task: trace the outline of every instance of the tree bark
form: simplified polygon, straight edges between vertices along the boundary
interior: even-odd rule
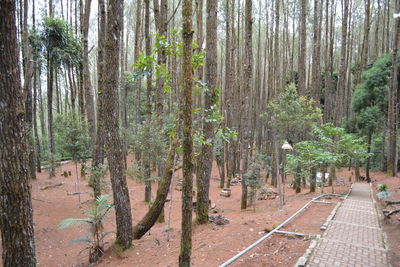
[[[123,22],[122,12],[123,8],[123,0],[110,0],[108,8],[107,31],[105,49],[105,70],[107,70],[104,74],[104,97],[108,100],[104,103],[103,110],[104,119],[108,122],[105,125],[105,140],[113,193],[113,197],[115,206],[117,231],[116,234],[116,243],[120,245],[124,248],[130,248],[132,239],[132,219],[129,192],[124,171],[121,139],[119,135],[118,102],[118,69],[120,52],[119,47],[121,26]]]
[[[0,53],[2,57],[2,64],[0,64],[0,145],[1,149],[0,174],[0,222],[3,266],[8,267],[21,266],[36,267],[34,234],[31,197],[31,189],[28,168],[28,151],[27,136],[24,122],[25,118],[24,95],[21,86],[19,67],[15,14],[16,9],[15,5],[16,1],[2,1],[0,5]]]
[[[50,161],[49,176],[50,178],[55,176],[55,142],[54,137],[53,114],[53,95],[54,73],[55,69],[53,61],[50,57],[49,53],[48,51],[47,60],[47,71],[48,75],[47,82],[47,103],[48,115],[48,134],[50,157]]]
[[[150,147],[145,147],[143,153],[145,153],[144,161],[144,165],[145,187],[145,196],[144,198],[145,202],[150,202],[151,198],[151,180],[150,182],[151,174],[151,164],[150,157],[151,159],[150,151]],[[151,100],[152,92],[152,76],[151,72],[147,75],[146,84],[147,88],[146,93],[146,122],[145,131],[146,136],[149,136],[150,132],[150,128],[152,113],[152,98]],[[151,55],[150,18],[150,0],[145,0],[145,48],[147,57]],[[152,71],[152,67],[152,66],[148,68]]]
[[[306,96],[307,92],[306,83],[306,36],[307,32],[306,28],[307,12],[307,0],[301,0],[301,11],[300,18],[301,22],[300,29],[300,46],[298,68],[299,90],[299,95]]]
[[[217,100],[216,88],[217,84],[218,57],[217,52],[217,20],[218,4],[217,0],[207,0],[206,7],[207,11],[206,28],[206,48],[207,52],[206,56],[205,73],[205,82],[208,88],[204,95],[204,111],[203,134],[204,138],[207,143],[202,145],[201,152],[201,157],[198,168],[199,168],[197,179],[197,195],[196,222],[200,224],[208,223],[209,197],[209,191],[211,174],[213,157],[214,135],[214,124],[210,119],[215,111],[217,112],[216,104]]]
[[[362,70],[366,70],[368,65],[369,51],[369,36],[371,24],[370,21],[370,14],[371,0],[365,0],[365,12],[364,31],[364,36],[362,50],[362,55],[361,62]]]
[[[242,100],[242,121],[241,126],[243,130],[242,135],[243,140],[242,143],[242,156],[241,154],[242,162],[242,188],[241,205],[241,209],[247,209],[247,187],[245,173],[247,172],[248,164],[248,158],[250,135],[250,121],[249,116],[250,100],[249,95],[252,90],[252,82],[253,62],[252,39],[252,25],[253,21],[252,14],[252,0],[246,0],[245,5],[245,54],[244,58],[245,60],[243,68],[244,73],[243,88],[246,88]]]
[[[388,140],[387,163],[387,176],[396,176],[397,172],[397,114],[398,110],[397,108],[398,82],[398,49],[400,37],[400,20],[398,17],[395,21],[395,28],[393,44],[392,57],[392,64],[391,87],[389,91],[388,116]],[[396,0],[396,13],[400,13],[400,1]]]
[[[314,100],[314,106],[319,108],[320,96],[320,89],[321,85],[320,72],[321,68],[320,63],[321,39],[321,20],[322,0],[314,0],[314,12],[313,25],[314,29],[313,38],[313,43],[312,66],[312,97]]]
[[[88,42],[89,24],[91,0],[85,0],[85,4],[83,17],[81,22],[82,38],[83,49],[82,52],[82,62],[83,86],[85,94],[85,104],[89,129],[90,138],[92,147],[92,151],[94,151],[95,142],[96,136],[96,126],[94,105],[93,94],[93,90],[91,82],[89,69],[88,48]]]
[[[225,58],[225,84],[223,93],[224,95],[224,112],[225,124],[227,128],[232,128],[232,92],[232,54],[231,47],[232,43],[231,36],[231,9],[230,4],[231,0],[226,0],[225,3],[226,10],[225,11]],[[231,164],[233,156],[230,148],[232,147],[230,143],[224,142],[224,148],[223,152],[225,155],[227,170],[227,174],[228,178],[227,187],[229,187],[229,181],[232,176],[232,164]],[[222,188],[224,183],[221,182]]]
[[[104,55],[105,51],[106,31],[106,13],[104,0],[99,0],[98,4],[99,6],[98,36],[98,45],[97,68],[98,81],[97,100],[97,109],[98,111],[97,126],[95,144],[93,152],[92,171],[96,171],[99,169],[99,165],[104,163],[105,151],[104,151],[106,122],[104,113],[105,109],[104,105],[106,104],[107,100],[105,97],[105,89],[104,84],[105,68]],[[94,198],[97,199],[101,194],[101,183],[99,175],[91,175],[91,184],[93,188],[94,192]]]
[[[167,158],[165,171],[164,171],[162,179],[157,190],[157,194],[155,199],[149,210],[143,218],[133,228],[133,239],[140,239],[144,234],[150,230],[152,226],[156,223],[157,219],[163,211],[165,202],[168,195],[172,176],[174,172],[174,160],[176,148],[178,144],[178,141],[173,141]]]
[[[326,29],[325,37],[326,41],[325,48],[326,57],[325,62],[325,95],[324,100],[325,98],[324,109],[324,123],[331,122],[333,121],[334,101],[335,95],[334,91],[333,76],[333,61],[334,39],[334,26],[336,11],[336,5],[334,1],[331,2],[327,0],[325,13],[326,21],[325,25]],[[331,14],[329,17],[329,3],[331,3]]]
[[[348,24],[349,4],[349,0],[344,0],[342,7],[343,12],[342,25],[341,48],[340,64],[338,81],[337,85],[334,115],[334,122],[337,126],[341,122],[345,115],[344,111],[345,109],[345,96],[346,86],[347,64],[347,59],[346,61],[347,53],[347,38]]]
[[[271,95],[270,99],[274,98],[275,96],[279,94],[279,91],[283,88],[279,88],[280,76],[281,75],[280,70],[281,65],[280,60],[280,54],[279,35],[280,9],[280,2],[281,1],[277,0],[275,2],[275,20],[274,41],[274,53],[273,64],[270,65],[275,67],[272,68],[274,82],[273,91],[272,95]]]
[[[179,267],[190,267],[191,263],[192,239],[192,201],[193,197],[192,193],[193,187],[192,174],[193,170],[192,153],[193,149],[192,130],[192,94],[193,80],[192,73],[193,69],[192,64],[192,42],[193,38],[192,19],[192,0],[183,0],[182,5],[182,37],[183,41],[182,62],[182,76],[183,82],[182,86],[183,90],[182,95],[181,110],[181,114],[183,122],[183,174],[182,197],[182,205],[181,242],[179,260]]]

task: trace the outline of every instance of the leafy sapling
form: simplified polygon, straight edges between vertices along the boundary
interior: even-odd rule
[[[104,228],[103,224],[106,217],[111,211],[114,206],[113,204],[108,203],[106,195],[100,195],[96,200],[94,204],[91,209],[84,213],[89,217],[85,218],[69,218],[64,220],[59,223],[59,228],[63,229],[75,226],[86,225],[88,226],[88,235],[83,237],[74,239],[69,242],[73,242],[71,243],[83,242],[89,245],[85,249],[89,249],[89,262],[93,263],[100,259],[100,258],[104,253],[104,237],[113,232],[103,232]]]

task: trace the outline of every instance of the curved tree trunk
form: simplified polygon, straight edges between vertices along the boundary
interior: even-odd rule
[[[0,159],[0,225],[1,233],[3,266],[8,267],[21,266],[32,267],[36,266],[34,234],[32,213],[31,194],[31,189],[28,170],[28,156],[27,133],[25,129],[24,119],[24,102],[20,79],[18,55],[18,48],[16,32],[15,9],[15,1],[2,1],[0,5],[0,53],[2,56],[2,62],[0,66],[0,148],[1,146]]]
[[[150,230],[152,226],[156,223],[157,219],[163,211],[165,202],[168,195],[169,190],[172,176],[174,171],[174,159],[175,153],[178,143],[177,141],[173,141],[167,158],[165,172],[164,170],[163,176],[158,188],[156,197],[148,212],[146,214],[133,228],[133,239],[140,239],[144,234]]]

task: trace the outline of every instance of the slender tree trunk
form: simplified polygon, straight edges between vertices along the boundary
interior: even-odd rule
[[[275,17],[274,46],[274,56],[273,60],[274,64],[273,63],[274,68],[272,68],[274,80],[274,87],[273,92],[270,99],[274,98],[283,89],[279,87],[281,73],[280,72],[281,65],[280,60],[280,50],[279,37],[280,33],[279,29],[280,21],[280,2],[279,0],[275,0]]]
[[[225,3],[226,10],[225,11],[225,32],[226,36],[225,41],[225,53],[226,57],[225,62],[225,85],[223,93],[224,93],[224,107],[225,112],[224,114],[226,127],[232,128],[232,100],[232,72],[231,74],[232,66],[232,55],[231,46],[232,42],[231,37],[231,9],[230,4],[231,0],[226,0]],[[227,174],[228,178],[227,187],[229,187],[229,181],[232,176],[232,164],[231,164],[233,156],[230,148],[232,147],[230,143],[224,142],[224,150],[223,152],[225,155],[227,170]],[[221,184],[223,188],[222,180]]]
[[[307,13],[307,0],[301,0],[301,12],[300,17],[301,21],[300,30],[300,46],[298,67],[299,75],[299,94],[303,96],[307,95],[306,80],[306,37],[307,31],[306,27]]]
[[[322,0],[314,0],[314,18],[313,25],[314,29],[313,38],[313,44],[312,67],[312,97],[314,100],[314,106],[319,108],[321,82],[320,81],[320,71],[321,67],[320,64],[321,42],[321,20]]]
[[[202,51],[203,47],[203,12],[204,0],[194,0],[196,7],[195,6],[196,19],[196,42],[198,46],[199,51]],[[195,100],[194,105],[197,109],[198,108],[202,106],[202,94],[198,94],[194,96]],[[203,80],[203,66],[199,66],[195,72],[195,74],[198,78],[199,80]]]
[[[141,33],[142,25],[142,0],[137,0],[136,3],[136,16],[135,29],[134,52],[134,58],[135,62],[137,61],[140,55],[142,35]],[[135,131],[137,134],[139,126],[142,122],[141,115],[141,81],[139,81],[135,83],[136,100],[135,105],[136,103],[135,126]],[[136,162],[140,162],[141,155],[141,151],[135,153],[135,158]]]
[[[325,70],[326,74],[325,83],[325,92],[324,115],[324,121],[325,123],[333,121],[334,109],[334,99],[335,97],[333,79],[333,63],[334,41],[334,26],[336,10],[336,5],[334,1],[331,2],[327,0],[325,13],[326,19],[326,48],[325,46],[326,51],[326,55]],[[331,11],[330,11],[333,15],[329,16],[329,7],[329,3],[331,3]]]
[[[145,196],[144,198],[145,202],[150,202],[151,198],[151,183],[150,179],[151,175],[151,161],[150,148],[144,148],[146,149],[142,152],[146,154],[144,157],[144,175],[146,180],[145,183]],[[147,76],[146,83],[147,87],[146,94],[146,124],[145,128],[146,134],[149,138],[150,130],[150,126],[152,118],[152,102],[151,98],[152,94],[152,75],[151,73]],[[150,0],[145,0],[145,39],[146,39],[145,43],[146,55],[149,56],[151,55],[150,22]],[[152,69],[152,67],[149,68]]]
[[[50,161],[49,174],[50,178],[55,176],[55,142],[54,137],[53,114],[53,95],[54,73],[55,69],[53,61],[50,57],[50,55],[48,55],[47,62],[48,79],[47,80],[47,92],[48,124],[48,137],[49,141]]]
[[[395,21],[394,38],[393,42],[392,59],[392,74],[391,87],[389,91],[388,116],[388,140],[387,163],[387,175],[392,176],[396,176],[397,172],[397,114],[398,110],[397,108],[398,82],[398,61],[397,57],[400,38],[400,20],[398,17]],[[400,1],[396,0],[396,13],[400,13]]]
[[[375,25],[374,38],[374,46],[373,55],[371,55],[373,61],[374,60],[379,56],[379,29],[382,27],[381,22],[381,0],[377,0],[377,12]]]
[[[155,7],[155,13],[157,30],[160,36],[163,36],[167,41],[167,28],[168,0],[161,0],[159,5],[158,0],[154,0],[154,6],[159,6],[160,11],[156,12],[157,9]],[[161,133],[163,130],[164,96],[164,78],[162,74],[157,74],[156,97],[156,111],[158,126]],[[157,64],[163,68],[167,69],[167,57],[165,47],[161,46],[157,56]],[[158,175],[162,178],[165,167],[165,162],[157,162]],[[162,209],[158,222],[165,222],[164,209]],[[157,183],[160,185],[161,182]]]
[[[367,158],[366,163],[366,178],[367,182],[371,182],[370,175],[370,158]],[[371,149],[372,141],[372,132],[368,134],[367,147],[368,145],[367,149],[367,153],[370,153]]]
[[[366,70],[367,69],[369,54],[369,36],[371,24],[370,21],[370,14],[371,0],[365,0],[365,12],[364,31],[364,36],[362,50],[362,55],[361,62],[362,70]]]
[[[40,173],[41,173],[41,146],[39,138],[38,128],[37,121],[37,107],[38,103],[37,90],[38,83],[38,75],[37,64],[35,64],[33,82],[33,128],[34,132],[35,142],[36,150],[35,148],[36,156],[35,154],[36,162],[36,171]]]
[[[349,0],[343,0],[342,3],[343,3],[342,8],[343,12],[342,25],[341,48],[340,65],[339,74],[336,92],[336,98],[334,114],[334,123],[339,124],[344,117],[345,103],[346,80],[347,70],[347,38],[348,24],[349,4]]]
[[[27,136],[24,121],[24,96],[20,80],[16,23],[15,16],[15,1],[2,1],[0,5],[0,52],[2,59],[0,66],[0,107],[0,145],[1,149],[0,174],[0,212],[3,267],[21,266],[32,267],[36,266],[34,233],[31,198],[31,189],[28,168],[28,151]]]
[[[213,157],[214,135],[214,123],[209,119],[216,110],[217,96],[216,92],[218,63],[217,48],[217,11],[218,4],[217,0],[207,0],[206,7],[207,11],[206,28],[206,48],[207,52],[206,56],[205,73],[205,83],[207,84],[208,88],[204,95],[204,112],[203,133],[204,139],[210,144],[203,144],[201,151],[201,157],[198,168],[199,168],[197,180],[197,202],[196,214],[197,212],[196,222],[200,224],[208,223],[209,197],[209,191],[211,174]]]
[[[192,73],[193,69],[192,64],[192,42],[193,38],[192,21],[192,0],[182,0],[182,37],[183,41],[182,62],[182,77],[183,81],[182,88],[182,107],[181,114],[183,122],[183,140],[182,144],[183,148],[183,174],[182,197],[182,205],[181,242],[179,260],[179,267],[191,267],[192,236],[192,201],[193,197],[192,192],[193,188],[192,175],[193,171],[192,152],[193,148],[192,131],[192,94],[193,80]]]
[[[242,135],[243,140],[242,147],[242,156],[241,154],[242,162],[242,188],[241,205],[241,209],[247,209],[247,187],[245,173],[247,172],[248,164],[248,159],[250,140],[250,118],[249,120],[250,111],[249,113],[250,103],[249,94],[252,90],[252,83],[253,63],[252,40],[252,25],[253,21],[252,14],[252,0],[246,0],[245,5],[245,54],[244,58],[245,60],[243,68],[244,79],[243,82],[243,88],[247,88],[242,99],[242,121],[241,126],[243,130]]]
[[[120,35],[121,25],[123,22],[122,12],[123,8],[123,0],[110,0],[108,8],[107,30],[105,50],[105,69],[107,70],[104,74],[104,92],[106,101],[103,106],[104,110],[100,113],[107,122],[105,125],[106,144],[107,156],[111,178],[116,215],[116,224],[117,228],[116,237],[116,243],[120,245],[124,248],[130,247],[132,239],[132,219],[129,192],[124,171],[122,150],[122,146],[119,134],[118,105],[118,68],[120,51],[119,50]]]
[[[98,172],[100,165],[104,163],[105,151],[104,152],[105,138],[106,122],[104,113],[105,107],[107,100],[105,97],[105,86],[104,82],[105,72],[105,65],[104,58],[105,52],[106,30],[106,16],[105,5],[104,0],[98,0],[99,10],[98,33],[98,45],[97,68],[98,79],[97,80],[98,84],[97,97],[97,109],[98,113],[97,122],[97,126],[95,144],[93,152],[92,171]],[[99,175],[95,174],[96,175],[91,175],[91,183],[93,187],[95,200],[101,195],[101,183]]]
[[[311,169],[310,176],[311,174],[310,181],[310,193],[315,193],[316,189],[316,168],[314,167],[312,168]]]
[[[91,0],[85,0],[85,4],[83,17],[81,22],[82,38],[83,49],[82,52],[82,62],[83,82],[83,86],[85,94],[85,104],[89,129],[90,138],[92,147],[92,153],[94,150],[96,135],[96,126],[94,106],[93,95],[93,90],[91,82],[89,69],[88,48],[88,40],[89,24]]]

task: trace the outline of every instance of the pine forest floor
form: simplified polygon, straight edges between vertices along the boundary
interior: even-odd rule
[[[320,194],[320,188],[313,194],[308,194],[309,189],[303,189],[301,194],[294,194],[293,189],[286,185],[286,203],[284,211],[278,211],[279,199],[267,200],[257,200],[255,211],[251,208],[245,211],[240,211],[241,185],[231,186],[232,196],[227,198],[219,195],[220,191],[217,168],[214,164],[210,189],[210,198],[219,213],[229,220],[228,224],[220,226],[211,223],[207,225],[193,225],[192,266],[218,266],[261,237],[266,229],[271,230],[312,199]],[[72,243],[68,241],[87,235],[86,225],[62,230],[57,227],[60,221],[67,218],[85,218],[84,210],[90,209],[92,189],[87,185],[87,178],[80,181],[81,205],[78,200],[78,195],[70,194],[76,191],[75,164],[70,162],[57,167],[57,176],[49,180],[47,171],[38,174],[38,179],[32,182],[32,196],[36,244],[37,266],[55,267],[60,266],[87,266],[88,252],[82,243]],[[181,192],[176,189],[176,185],[182,177],[181,169],[175,173],[173,179],[171,218],[171,231],[165,232],[167,223],[158,223],[140,240],[135,240],[133,248],[118,254],[109,249],[101,260],[96,266],[103,267],[110,266],[177,267],[180,244],[181,200]],[[308,247],[310,240],[289,236],[274,234],[230,266],[293,266]],[[320,228],[336,204],[325,204],[313,203],[310,207],[280,230],[308,234],[322,234]],[[391,217],[390,222],[382,220],[383,229],[387,233],[390,249],[390,259],[394,267],[400,262],[400,227],[399,223],[400,213]],[[148,205],[144,201],[144,185],[128,178],[134,224],[139,221],[148,209]],[[389,178],[384,173],[371,173],[374,184],[386,183],[391,193],[390,199],[400,200],[400,178]],[[350,187],[349,179],[351,175],[354,182],[353,171],[344,170],[336,175],[343,178],[347,185],[335,187],[335,193],[347,193]],[[116,230],[113,211],[105,221],[105,231]],[[106,248],[110,248],[114,236],[110,235],[107,239]],[[71,171],[72,176],[66,178],[62,176],[64,171]],[[166,220],[168,213],[171,202],[167,202],[165,209]],[[324,187],[324,193],[331,193],[331,187]],[[153,199],[155,196],[157,184],[153,183]],[[378,200],[378,207],[385,209],[383,202]],[[60,184],[59,186],[42,190],[46,186]],[[340,198],[333,198],[327,201],[336,203]],[[387,207],[393,209],[399,206]],[[217,215],[211,212],[210,215]]]

